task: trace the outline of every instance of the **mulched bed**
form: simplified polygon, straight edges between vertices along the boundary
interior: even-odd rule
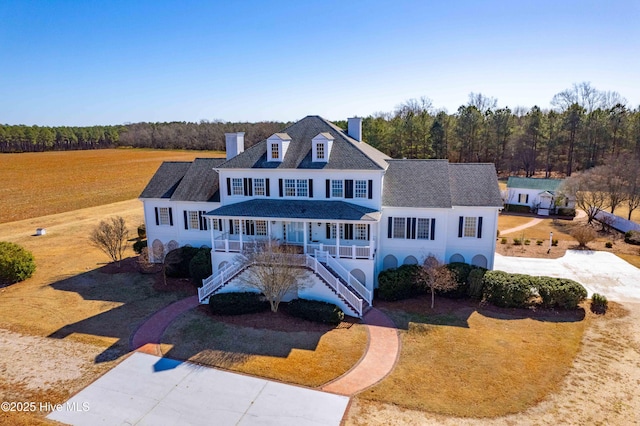
[[[336,326],[313,322],[294,317],[289,315],[284,312],[286,308],[281,305],[279,311],[274,313],[270,311],[252,314],[236,315],[215,315],[211,313],[207,305],[201,305],[196,308],[209,317],[214,320],[243,327],[248,327],[258,329],[266,329],[275,331],[292,332],[301,332],[299,331],[325,333],[334,329],[345,329],[349,328],[354,324],[362,322],[355,318],[345,317],[345,320]]]

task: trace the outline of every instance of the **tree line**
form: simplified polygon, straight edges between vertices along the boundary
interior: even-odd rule
[[[431,100],[425,97],[406,101],[391,112],[378,112],[363,119],[363,140],[394,158],[446,158],[453,162],[492,162],[501,175],[522,174],[529,177],[541,171],[546,177],[560,175],[570,176],[575,171],[588,169],[605,163],[607,158],[628,155],[640,158],[640,107],[631,107],[619,93],[599,90],[584,81],[553,96],[550,109],[518,107],[497,107],[497,99],[478,93],[471,93],[467,104],[459,107],[455,113],[435,108]],[[164,149],[224,150],[224,132],[245,131],[245,146],[250,146],[281,130],[287,123],[276,122],[236,123],[204,120],[199,122],[138,123],[115,126],[71,127],[46,127],[17,125],[0,125],[0,152],[19,152],[117,147],[123,146]],[[346,121],[336,121],[341,127],[346,128]]]
[[[250,146],[281,130],[287,124],[279,122],[233,123],[217,121],[211,122],[204,120],[197,123],[185,122],[137,123],[114,126],[70,127],[61,126],[57,127],[14,125],[0,125],[0,152],[7,153],[95,149],[123,147],[169,149],[216,150],[224,151],[225,147],[224,133],[245,131],[245,146]]]

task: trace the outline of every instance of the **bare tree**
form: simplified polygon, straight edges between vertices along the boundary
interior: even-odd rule
[[[585,211],[588,217],[588,224],[592,222],[598,212],[606,207],[608,198],[607,193],[602,181],[602,177],[597,174],[597,170],[593,169],[587,171],[575,174],[564,181],[559,191],[561,196],[569,198],[574,197],[579,208]]]
[[[106,221],[101,221],[99,225],[92,231],[89,238],[92,244],[107,254],[119,267],[124,253],[128,246],[128,239],[129,233],[125,221],[122,217],[118,216]]]
[[[590,242],[596,239],[597,237],[596,231],[589,225],[582,225],[573,229],[571,232],[572,237],[578,241],[580,248],[588,248],[587,245]]]
[[[247,267],[246,271],[240,275],[239,279],[244,287],[258,291],[264,295],[270,304],[272,312],[277,312],[280,303],[287,294],[296,293],[307,286],[306,279],[308,272],[305,268],[305,259],[304,255],[295,254],[295,247],[281,245],[274,241],[257,242],[244,252],[243,262]]]
[[[424,261],[420,273],[421,282],[430,289],[431,295],[431,308],[434,309],[435,291],[443,291],[454,290],[458,284],[454,273],[443,264],[433,255],[428,255]]]
[[[623,158],[620,169],[621,173],[624,177],[626,197],[625,198],[626,204],[628,208],[628,220],[631,220],[631,215],[636,209],[640,207],[640,159],[630,156],[628,156]]]

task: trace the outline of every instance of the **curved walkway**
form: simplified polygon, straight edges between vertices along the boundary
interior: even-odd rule
[[[399,356],[400,342],[398,332],[395,325],[388,316],[377,309],[373,308],[363,316],[363,321],[368,328],[369,339],[366,352],[357,364],[344,375],[325,385],[320,389],[324,391],[349,396],[357,393],[377,383],[391,372]],[[199,304],[197,296],[192,296],[171,304],[152,315],[136,330],[130,341],[130,349],[161,357],[160,343],[163,333],[171,323],[180,315],[194,308]]]
[[[502,235],[520,231],[527,228],[532,227],[538,224],[544,220],[544,219],[540,218],[536,218],[524,224],[511,228],[501,231],[500,230],[500,235]]]

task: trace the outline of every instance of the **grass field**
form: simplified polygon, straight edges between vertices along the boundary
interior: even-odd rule
[[[0,223],[4,223],[117,202],[137,198],[162,161],[191,161],[197,157],[223,157],[225,153],[210,151],[181,151],[126,149],[9,154],[0,154],[0,182],[5,182],[0,189]]]

